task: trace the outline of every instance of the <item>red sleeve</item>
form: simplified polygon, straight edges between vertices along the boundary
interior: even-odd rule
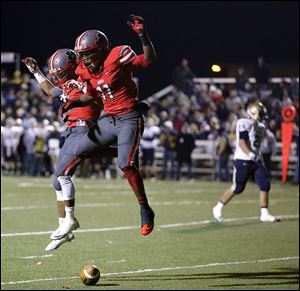
[[[138,68],[136,69],[143,68],[147,68],[151,66],[151,63],[145,59],[144,54],[140,54],[142,55],[137,55],[134,59],[132,63],[133,68]]]

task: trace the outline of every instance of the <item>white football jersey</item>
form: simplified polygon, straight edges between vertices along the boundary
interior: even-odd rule
[[[248,145],[252,152],[254,152],[258,158],[259,159],[261,158],[260,147],[263,135],[266,129],[265,125],[262,123],[253,121],[253,120],[246,118],[242,118],[237,121],[236,128],[236,147],[234,155],[234,159],[245,160],[250,160],[249,156],[241,149],[239,145],[240,135],[241,132],[248,132],[248,138],[249,136]]]

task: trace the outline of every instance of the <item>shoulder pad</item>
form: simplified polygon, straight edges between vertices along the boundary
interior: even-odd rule
[[[118,46],[112,49],[108,57],[110,60],[110,62],[118,61],[123,65],[125,65],[133,61],[133,60],[136,56],[135,52],[132,50],[130,46],[126,45],[120,45],[122,46]]]

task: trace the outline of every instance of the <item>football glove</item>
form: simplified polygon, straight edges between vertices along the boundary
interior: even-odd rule
[[[69,95],[67,95],[61,94],[60,96],[59,94],[60,101],[64,102],[65,104],[69,99]]]
[[[62,102],[66,103],[69,99],[69,95],[67,94],[66,90],[64,90],[57,86],[56,86],[51,89],[51,94],[53,98],[59,98]]]
[[[77,89],[83,92],[84,93],[88,92],[87,91],[87,85],[85,83],[79,82],[75,80],[72,79],[67,81],[64,84],[63,88],[64,90],[67,89],[67,90],[70,89]]]
[[[32,74],[36,73],[39,69],[38,65],[35,59],[31,58],[32,57],[28,57],[24,59],[22,59],[22,61],[27,67]]]
[[[131,20],[127,21],[128,26],[132,28],[139,36],[142,36],[146,34],[146,29],[144,20],[141,16],[137,16],[132,14],[129,16]]]

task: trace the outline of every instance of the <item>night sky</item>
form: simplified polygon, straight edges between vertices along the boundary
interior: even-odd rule
[[[73,49],[75,40],[79,34],[88,29],[98,29],[105,33],[113,46],[124,44],[128,44],[138,53],[142,53],[139,39],[126,23],[129,14],[141,15],[146,21],[150,38],[155,46],[158,57],[158,63],[150,70],[136,73],[140,80],[142,95],[148,96],[170,84],[172,71],[182,57],[188,57],[192,69],[198,77],[207,77],[211,63],[233,63],[238,64],[255,63],[258,55],[263,53],[268,63],[299,63],[299,1],[293,1],[1,1],[1,52],[13,51],[21,53],[21,57],[32,56],[41,64],[45,64],[45,60],[56,50],[60,48],[68,47]]]

